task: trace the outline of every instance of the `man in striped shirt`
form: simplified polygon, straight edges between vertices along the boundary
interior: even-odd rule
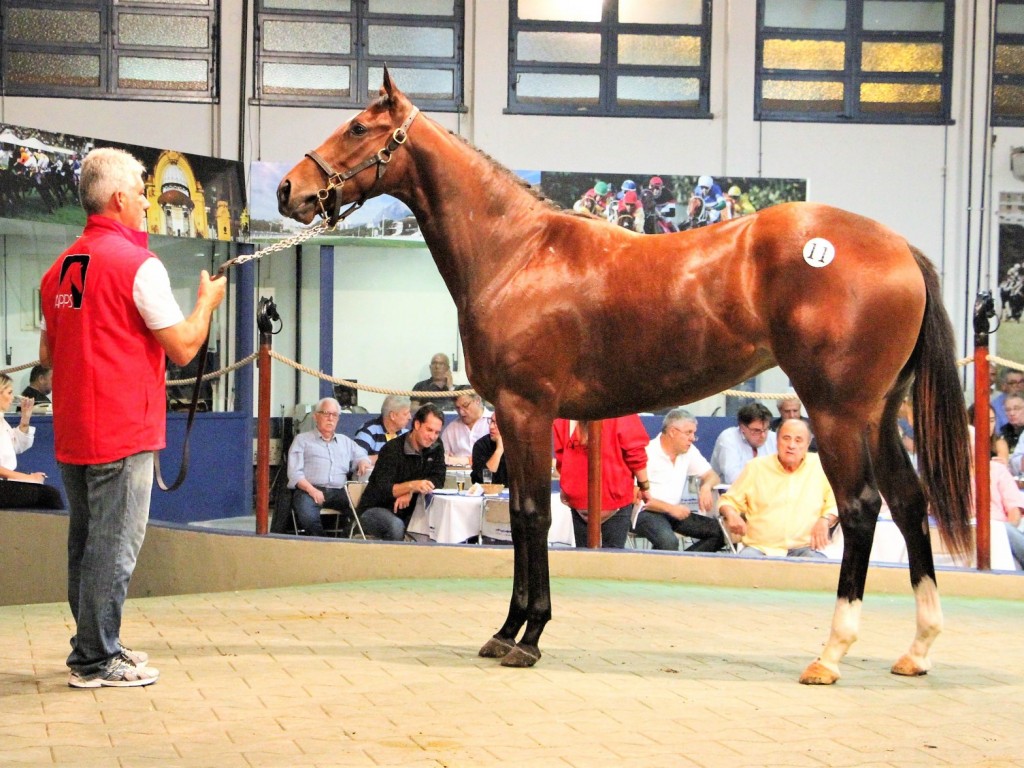
[[[382,403],[380,416],[370,420],[363,424],[355,435],[355,442],[365,450],[371,463],[375,463],[380,450],[387,441],[408,431],[408,425],[411,418],[411,403],[408,397],[396,395],[388,395]]]

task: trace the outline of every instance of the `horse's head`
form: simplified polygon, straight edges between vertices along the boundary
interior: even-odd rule
[[[327,219],[337,218],[342,205],[352,202],[360,204],[368,198],[386,192],[381,182],[394,153],[405,142],[406,133],[417,111],[408,99],[393,83],[386,68],[378,98],[363,111],[344,123],[317,149],[308,153],[282,180],[277,191],[280,213],[307,224],[318,214]],[[392,174],[398,176],[402,174],[393,170]]]

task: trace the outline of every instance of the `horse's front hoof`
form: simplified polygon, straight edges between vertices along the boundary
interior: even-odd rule
[[[479,650],[478,655],[485,658],[504,658],[515,646],[513,642],[494,636]]]
[[[817,659],[804,670],[799,679],[800,683],[806,685],[830,685],[835,683],[840,677],[840,673],[836,670],[831,669],[823,664],[819,659]]]
[[[930,664],[925,660],[916,660],[907,653],[894,663],[891,669],[892,674],[904,676],[922,676],[927,674],[930,668]]]
[[[527,668],[534,666],[541,657],[541,653],[536,646],[525,646],[522,644],[517,644],[509,653],[502,658],[501,665],[506,667]]]

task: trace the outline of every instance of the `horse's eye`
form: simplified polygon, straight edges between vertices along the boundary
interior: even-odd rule
[[[356,136],[361,136],[367,134],[367,128],[363,125],[359,123],[353,123],[351,129],[351,133]]]

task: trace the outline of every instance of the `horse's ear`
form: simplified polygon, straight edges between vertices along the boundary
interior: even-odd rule
[[[385,63],[383,70],[383,83],[380,92],[380,96],[387,96],[388,99],[391,99],[396,89],[391,78],[387,65]]]

